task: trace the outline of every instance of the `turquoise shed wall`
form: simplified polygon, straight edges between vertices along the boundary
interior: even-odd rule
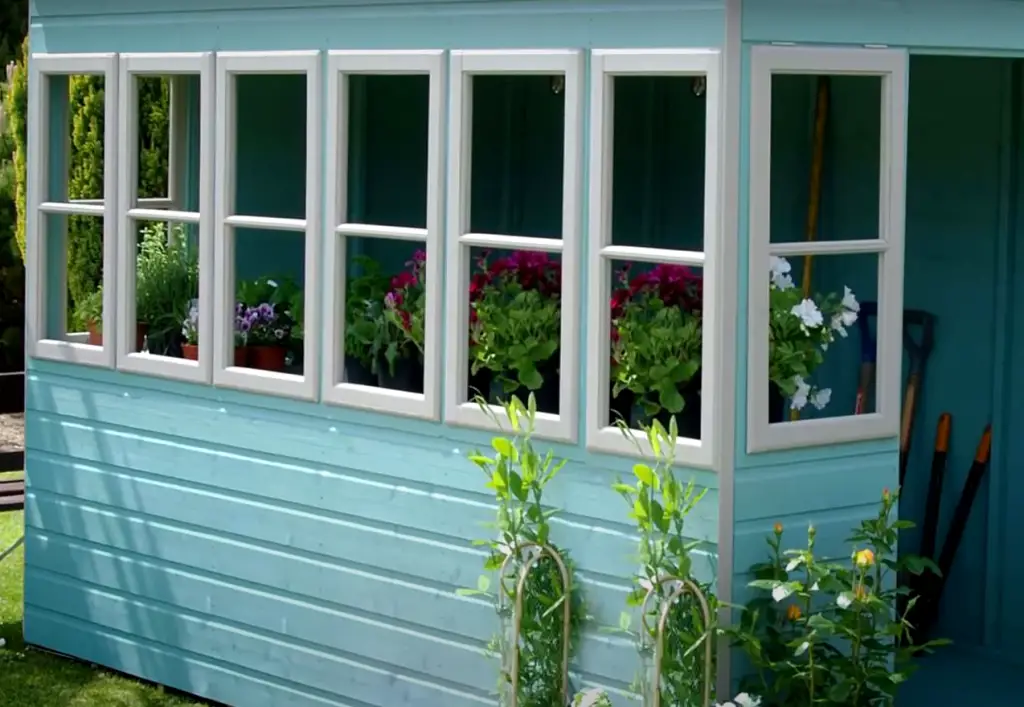
[[[497,624],[489,605],[454,593],[475,583],[484,557],[469,541],[487,535],[492,509],[478,472],[464,459],[468,450],[488,443],[488,435],[429,423],[49,362],[31,361],[28,375],[25,632],[28,641],[220,701],[243,705],[319,705],[449,707],[492,704],[497,667],[483,651]],[[596,0],[420,2],[320,0],[182,0],[172,12],[132,0],[33,0],[31,40],[35,53],[363,48],[476,48],[720,46],[725,31],[722,2]],[[634,566],[631,527],[621,500],[609,488],[615,475],[629,473],[629,459],[589,454],[580,447],[555,446],[570,462],[551,492],[550,502],[565,509],[553,538],[573,552],[597,623],[616,624]],[[636,652],[628,642],[593,631],[585,641],[577,682],[610,686],[619,704],[635,672]],[[718,531],[718,477],[708,472],[694,472],[708,493],[694,515],[690,533],[709,542],[698,573],[712,580]]]
[[[1017,204],[1021,202],[1021,63],[1017,59],[966,58],[971,55],[1020,55],[1024,50],[1024,2],[931,0],[816,2],[812,0],[743,0],[744,77],[741,141],[739,302],[746,302],[749,146],[749,49],[753,44],[775,42],[908,47],[912,54],[909,65],[905,307],[928,309],[938,316],[937,339],[918,412],[901,516],[921,522],[936,420],[941,411],[953,413],[953,433],[939,529],[940,544],[985,423],[994,423],[993,464],[977,500],[948,585],[937,634],[953,638],[959,648],[978,648],[1019,661],[1020,620],[1014,606],[1024,566],[1012,543],[1024,530],[1015,508],[1023,501],[1024,489],[1014,472],[1024,461],[1024,450],[1014,433],[1022,421],[1018,400],[1024,391],[1014,362],[1020,358],[1020,284],[1024,275]],[[751,456],[746,453],[746,314],[741,307],[737,349],[737,411],[735,495],[734,599],[741,599],[748,565],[764,556],[763,538],[777,520],[790,528],[789,544],[799,543],[809,521],[815,524],[827,553],[849,552],[843,540],[854,523],[875,511],[881,488],[898,486],[897,439]],[[855,176],[870,155],[857,126],[877,120],[878,107],[851,87],[833,80],[822,207],[822,239],[840,227],[844,232],[859,228]],[[811,81],[788,91],[777,128],[787,145],[791,179],[773,183],[773,228],[801,238],[806,206],[814,91]],[[858,348],[848,344],[828,363],[834,405],[852,405]],[[828,291],[843,282],[865,282],[868,272],[831,273],[816,266],[815,286]],[[901,539],[910,552],[918,548],[916,531]],[[776,210],[774,204],[788,202],[796,208]]]

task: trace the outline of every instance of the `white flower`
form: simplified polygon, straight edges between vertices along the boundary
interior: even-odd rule
[[[846,329],[846,325],[844,321],[844,313],[836,313],[832,318],[830,324],[831,329],[836,332],[842,337],[844,338],[848,336]],[[827,344],[823,344],[823,349],[827,349]]]
[[[771,283],[776,289],[783,290],[793,287],[793,281],[789,274],[791,270],[791,265],[786,259],[775,256],[770,256]]]
[[[830,388],[823,388],[815,391],[810,397],[810,402],[816,409],[821,410],[829,404],[832,392]]]
[[[279,286],[277,282],[273,280],[269,279],[265,282],[272,287],[276,288]]]
[[[804,327],[810,329],[820,327],[823,323],[823,315],[814,302],[810,299],[805,299],[797,305],[791,308],[790,312],[801,320]]]
[[[852,599],[849,593],[844,592],[840,594],[837,598],[836,602],[840,609],[847,609],[852,603]]]
[[[795,376],[793,380],[796,386],[796,390],[791,399],[790,408],[796,410],[801,410],[807,404],[811,389],[809,384],[799,376]]]
[[[793,592],[792,588],[785,584],[778,584],[772,591],[772,598],[777,602],[781,602],[790,596]]]
[[[740,693],[734,698],[735,704],[739,707],[760,707],[761,703],[761,699],[757,697],[750,695],[747,693]]]
[[[843,308],[853,313],[857,313],[860,311],[860,307],[859,303],[856,299],[854,294],[850,288],[844,285],[844,295],[841,302]],[[856,314],[854,314],[854,322],[856,319]]]

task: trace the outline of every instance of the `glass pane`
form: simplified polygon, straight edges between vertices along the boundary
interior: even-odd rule
[[[621,262],[612,263],[612,295],[609,307],[611,322],[609,399],[608,424],[624,424],[638,430],[658,419],[667,429],[671,418],[675,416],[680,437],[701,439],[701,389],[703,272],[698,268],[677,265]]]
[[[233,214],[305,219],[306,159],[306,75],[236,75],[235,158],[236,189]]]
[[[879,236],[882,104],[882,78],[877,76],[773,75],[772,80],[771,154],[771,241],[791,242],[808,239],[808,222],[813,192],[818,190],[820,197],[814,237],[819,240],[873,239]]]
[[[348,186],[347,195],[348,215],[339,216],[347,222],[418,228],[426,228],[427,169],[429,118],[429,75],[355,75],[348,78],[349,103],[348,130]]]
[[[103,272],[103,218],[99,216],[71,216],[40,214],[41,226],[45,235],[46,284],[44,310],[46,320],[44,329],[46,338],[58,340],[72,340],[97,346],[103,346],[103,299],[102,294]]]
[[[392,240],[345,237],[347,271],[346,275],[343,380],[348,383],[422,393],[424,384],[424,351],[426,344],[426,252],[422,244]]]
[[[770,301],[768,374],[769,378],[769,408],[765,411],[770,423],[801,419],[844,416],[876,411],[874,373],[877,351],[875,328],[877,309],[879,258],[877,254],[814,256],[809,270],[805,256],[788,259],[772,257],[767,266],[770,272],[769,293]],[[810,286],[803,286],[811,277]]]
[[[130,351],[198,360],[198,228],[187,224],[158,222],[138,222],[135,229],[137,251],[135,291],[124,296],[134,297],[136,305],[135,335],[130,341]]]
[[[138,121],[138,140],[134,157],[137,161],[137,189],[138,201],[133,206],[144,208],[172,208],[176,210],[197,211],[199,207],[199,153],[201,142],[200,100],[201,96],[199,75],[179,75],[151,76],[135,76],[138,89],[138,100],[136,116]]]
[[[559,75],[485,75],[472,78],[472,123],[467,127],[471,141],[470,230],[474,232],[505,234],[560,239],[562,227],[562,192],[565,116],[563,77]]]
[[[104,77],[100,75],[73,75],[69,76],[52,76],[47,79],[49,86],[49,104],[53,120],[50,137],[51,179],[47,187],[48,201],[75,201],[84,200],[102,203],[104,183],[104,144],[105,100]],[[67,154],[60,148],[64,145],[68,146]]]
[[[302,376],[304,360],[304,315],[305,233],[244,229],[235,231],[235,285],[237,301],[235,307],[235,365]]]
[[[614,117],[612,161],[612,242],[621,245],[703,251],[706,101],[700,80],[693,77],[665,76],[623,76],[614,78],[612,95]]]
[[[539,411],[558,415],[560,389],[561,265],[560,254],[528,251],[502,251],[473,248],[470,253],[471,259],[469,298],[470,315],[467,401],[482,396],[495,405],[516,395],[525,403],[532,391]]]

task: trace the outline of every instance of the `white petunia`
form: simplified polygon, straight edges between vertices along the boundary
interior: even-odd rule
[[[760,707],[761,703],[761,699],[748,694],[749,693],[740,693],[734,698],[735,704],[739,707]]]
[[[823,315],[812,299],[805,299],[801,302],[790,309],[790,313],[798,317],[805,328],[810,329],[819,328],[823,323]]]
[[[810,385],[799,376],[794,376],[794,382],[796,386],[796,390],[791,399],[790,408],[796,410],[800,410],[806,406],[810,392]]]
[[[843,308],[855,313],[860,311],[860,305],[851,289],[844,285],[844,295],[841,302]]]
[[[830,324],[831,329],[836,332],[842,337],[844,338],[848,336],[846,329],[846,325],[844,322],[844,313],[840,312],[835,314],[832,318]]]
[[[816,409],[821,410],[829,404],[832,392],[830,388],[823,388],[815,391],[810,397],[810,402]]]
[[[771,283],[776,289],[783,290],[793,288],[793,283],[792,278],[789,274],[791,270],[791,265],[786,259],[775,256],[770,256]]]

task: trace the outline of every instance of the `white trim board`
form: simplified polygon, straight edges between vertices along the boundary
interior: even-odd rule
[[[117,283],[116,272],[117,247],[116,198],[117,191],[118,91],[117,55],[112,53],[97,54],[33,54],[30,58],[28,124],[35,128],[28,131],[27,173],[28,179],[26,238],[27,261],[26,344],[29,357],[101,367],[114,368],[115,360]],[[104,77],[104,198],[101,204],[78,204],[68,201],[66,174],[60,189],[59,200],[50,201],[49,188],[52,145],[49,138],[51,133],[50,76],[98,75]],[[103,216],[103,346],[90,346],[81,337],[69,332],[63,339],[47,338],[47,313],[49,297],[56,293],[66,293],[67,275],[65,266],[59,282],[54,283],[47,276],[48,244],[47,215],[69,215],[74,214]],[[69,164],[70,148],[66,141],[57,147],[64,151],[63,165]],[[58,324],[59,330],[66,330],[66,308],[61,307]]]
[[[902,356],[903,256],[905,213],[905,153],[907,52],[893,49],[759,46],[750,49],[750,124],[748,320],[747,451],[751,453],[893,437],[898,436]],[[845,75],[879,76],[882,80],[882,126],[878,233],[859,240],[771,243],[771,76],[776,74]],[[789,421],[768,424],[768,292],[770,255],[840,254],[844,253],[877,253],[879,258],[877,340],[878,349],[875,388],[876,412],[832,418]]]
[[[721,444],[716,433],[722,411],[733,411],[732,401],[721,399],[722,361],[724,284],[732,281],[722,269],[722,219],[720,198],[721,150],[721,111],[720,52],[714,49],[688,50],[594,50],[591,63],[590,160],[588,291],[587,298],[589,315],[587,363],[590,378],[597,382],[587,396],[586,422],[587,448],[597,451],[628,455],[636,454],[637,443],[649,455],[652,451],[643,433],[635,433],[629,440],[618,427],[607,423],[609,402],[610,282],[612,259],[700,266],[704,282],[702,361],[702,389],[711,394],[702,396],[701,415],[702,440],[679,438],[675,457],[679,464],[711,469],[717,468]],[[612,245],[611,229],[614,98],[614,78],[623,75],[666,75],[706,77],[705,186],[703,252]]]
[[[286,52],[222,52],[217,54],[216,138],[215,223],[213,230],[215,249],[214,325],[213,330],[214,353],[213,380],[215,385],[239,390],[311,400],[315,399],[318,392],[320,273],[321,164],[322,152],[321,107],[321,53],[317,51],[290,51]],[[297,74],[306,76],[305,218],[299,219],[250,216],[232,213],[235,193],[235,148],[236,76],[241,74]],[[296,375],[233,366],[233,322],[236,291],[233,269],[235,258],[234,229],[241,227],[282,230],[295,233],[304,239],[304,375]]]
[[[330,51],[328,56],[326,156],[328,160],[326,172],[326,230],[325,257],[327,281],[323,294],[324,330],[322,355],[324,364],[320,397],[324,402],[393,414],[435,420],[440,418],[440,370],[443,323],[443,199],[445,99],[444,51]],[[423,393],[413,393],[342,382],[344,361],[346,265],[345,237],[366,237],[423,243],[427,255]],[[427,182],[425,229],[348,222],[348,76],[355,75],[425,75],[429,77],[428,113]]]
[[[575,443],[578,433],[579,346],[580,318],[579,284],[581,160],[582,156],[582,98],[583,52],[575,50],[527,50],[523,51],[452,51],[450,62],[447,220],[446,293],[446,358],[458,364],[449,367],[445,382],[445,421],[454,425],[496,430],[495,422],[476,403],[466,401],[469,309],[467,296],[470,271],[470,246],[483,244],[501,248],[541,250],[562,253],[562,298],[561,302],[559,415],[537,413],[536,436]],[[469,234],[471,144],[472,126],[472,78],[482,74],[546,74],[563,76],[565,103],[563,190],[561,238],[555,239],[524,238],[513,234]]]
[[[200,341],[213,342],[213,270],[214,254],[212,226],[214,207],[212,176],[214,155],[215,90],[214,57],[212,53],[175,54],[121,54],[120,71],[118,166],[118,292],[117,363],[119,370],[199,383],[210,383],[212,378],[214,347],[211,342],[199,348],[199,362],[134,351],[135,343],[136,230],[141,222],[164,222],[169,230],[173,223],[198,223]],[[171,211],[177,205],[172,197],[167,198],[168,211],[147,207],[153,199],[138,200],[138,76],[172,76],[176,78],[184,75],[198,75],[200,80],[199,212]],[[176,151],[183,149],[184,126],[174,125],[175,121],[184,123],[188,117],[180,108],[171,112],[171,132],[168,186],[170,194],[175,194],[181,177],[176,171],[185,168],[182,155],[175,156]]]

